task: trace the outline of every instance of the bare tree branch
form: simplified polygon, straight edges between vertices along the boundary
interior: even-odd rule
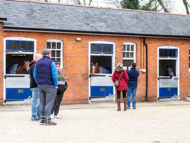
[[[158,2],[161,6],[165,12],[169,13],[168,9],[166,8],[162,1],[163,0],[157,0]]]
[[[183,0],[183,3],[185,7],[187,15],[188,13],[189,15],[189,8],[187,7],[190,7],[190,6],[187,1],[188,0]]]

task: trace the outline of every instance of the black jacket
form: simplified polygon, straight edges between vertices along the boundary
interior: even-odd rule
[[[38,86],[37,85],[33,76],[35,64],[36,63],[33,59],[33,61],[31,61],[30,65],[29,63],[30,69],[30,88],[34,88]]]

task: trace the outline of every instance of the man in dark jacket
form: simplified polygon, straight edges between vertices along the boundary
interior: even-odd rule
[[[131,65],[131,69],[127,71],[127,73],[129,77],[128,85],[127,94],[127,109],[130,109],[130,105],[131,93],[132,95],[133,109],[136,109],[136,98],[137,84],[139,73],[140,72],[136,70],[136,63],[133,62]]]
[[[43,57],[43,58],[39,60],[36,64],[34,71],[34,77],[37,84],[39,88],[40,105],[39,108],[40,117],[41,119],[40,124],[51,125],[56,125],[56,123],[52,122],[51,119],[51,111],[53,107],[56,96],[58,86],[58,82],[57,71],[56,66],[54,61],[50,59],[51,55],[50,53],[51,51],[47,49],[46,49],[42,51]]]
[[[35,57],[34,61],[33,59],[32,61],[29,65],[30,69],[30,88],[32,92],[32,105],[31,112],[32,114],[31,119],[32,121],[36,121],[40,120],[39,111],[39,90],[37,85],[35,81],[33,76],[34,70],[35,65],[38,60],[42,58],[42,55],[40,54],[36,54]]]

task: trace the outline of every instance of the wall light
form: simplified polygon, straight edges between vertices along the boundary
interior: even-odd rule
[[[76,37],[75,40],[77,41],[81,41],[81,38],[80,37]]]

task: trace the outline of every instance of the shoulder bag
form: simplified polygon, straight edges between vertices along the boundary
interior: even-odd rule
[[[114,86],[117,87],[119,86],[119,81],[123,72],[120,74],[120,75],[119,79],[114,82]]]

